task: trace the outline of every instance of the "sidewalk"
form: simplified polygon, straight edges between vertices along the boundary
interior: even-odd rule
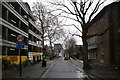
[[[2,78],[4,79],[5,78],[40,78],[41,74],[53,63],[53,60],[48,60],[47,62],[47,66],[46,67],[42,67],[42,63],[41,65],[42,62],[37,63],[37,64],[25,67],[22,69],[22,77],[19,76],[19,71],[17,70],[9,71],[11,70],[3,71],[2,76],[3,74]]]
[[[88,74],[92,78],[92,80],[96,79],[95,80],[120,80],[120,72],[118,71],[107,69],[103,67],[99,67],[99,66],[92,66],[92,68],[88,70],[85,71],[87,75]],[[72,59],[70,61],[78,67],[81,68],[83,67],[83,64],[82,61],[79,61],[79,60],[74,60]],[[81,66],[82,65],[82,67]],[[93,79],[94,78],[94,79]]]
[[[85,71],[90,75],[94,76],[102,80],[120,80],[120,72],[118,71],[112,70],[102,67],[96,66],[92,66],[92,68],[88,70]]]

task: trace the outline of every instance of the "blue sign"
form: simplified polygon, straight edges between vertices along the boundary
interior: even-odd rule
[[[24,42],[16,42],[16,48],[24,48]]]

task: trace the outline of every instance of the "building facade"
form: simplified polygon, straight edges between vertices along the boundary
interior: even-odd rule
[[[14,58],[13,63],[14,63],[18,64],[19,62],[19,56],[21,53],[22,59],[22,61],[25,61],[26,59],[39,60],[40,54],[40,45],[41,47],[40,42],[41,40],[40,35],[40,31],[38,27],[36,25],[34,21],[35,21],[35,20],[31,11],[28,4],[26,2],[26,4],[24,3],[20,0],[14,0],[14,2],[0,2],[0,4],[2,8],[2,12],[1,11],[0,13],[2,13],[2,15],[0,18],[0,24],[2,28],[1,29],[2,33],[1,35],[2,37],[0,39],[0,45],[2,48],[2,55],[3,57],[7,57],[10,60]],[[19,35],[23,35],[24,37],[24,41],[23,41],[25,46],[23,47],[25,48],[18,49],[20,48],[16,48],[16,42],[19,42],[16,39],[16,37]]]
[[[54,44],[54,56],[59,57],[57,56],[62,56],[63,50],[63,48],[61,44]]]
[[[120,55],[120,2],[115,2],[105,7],[95,16],[90,25],[90,28],[88,32],[88,35],[92,35],[92,34],[104,32],[107,28],[109,30],[104,34],[100,36],[96,36],[92,37],[87,40],[88,44],[88,57],[92,62],[92,64],[106,67],[113,66],[120,67],[120,57],[119,59]]]

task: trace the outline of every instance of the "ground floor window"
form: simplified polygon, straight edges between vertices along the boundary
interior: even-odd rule
[[[91,59],[96,59],[97,57],[97,50],[89,50],[88,53],[88,58]]]

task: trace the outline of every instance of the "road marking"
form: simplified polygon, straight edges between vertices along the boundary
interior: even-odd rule
[[[52,66],[56,63],[55,62],[49,66],[42,74],[40,78],[42,78],[39,80],[44,80],[44,79],[47,75]]]
[[[72,62],[68,61],[69,63],[73,64],[74,68],[75,66],[79,71],[83,72],[85,72],[76,65]]]

